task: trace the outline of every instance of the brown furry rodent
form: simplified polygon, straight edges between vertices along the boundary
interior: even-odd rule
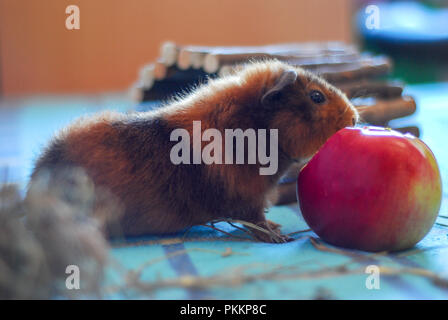
[[[266,220],[264,210],[268,206],[267,199],[269,193],[274,190],[278,180],[291,164],[311,157],[329,137],[341,128],[353,125],[358,117],[356,111],[344,94],[318,77],[299,68],[277,61],[264,61],[247,64],[241,71],[229,76],[211,81],[188,94],[155,111],[130,114],[107,112],[88,118],[79,120],[61,132],[51,143],[37,162],[31,180],[42,170],[49,170],[54,179],[58,179],[57,172],[66,167],[82,167],[97,186],[107,189],[118,199],[125,209],[119,223],[124,236],[173,233],[191,226],[222,218],[238,219],[254,223],[279,234],[279,225]],[[184,128],[192,135],[194,120],[200,120],[202,132],[209,128],[215,128],[223,133],[225,129],[278,129],[278,172],[273,175],[259,175],[260,163],[252,164],[173,164],[170,160],[170,150],[178,142],[169,140],[173,129]],[[262,232],[254,230],[259,239],[269,242],[286,242],[286,236],[272,237]]]

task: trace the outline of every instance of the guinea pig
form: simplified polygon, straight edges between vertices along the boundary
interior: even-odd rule
[[[220,219],[233,219],[242,220],[271,231],[267,233],[257,228],[251,229],[259,240],[269,242],[286,242],[289,238],[280,234],[280,226],[264,218],[269,195],[275,188],[279,179],[293,163],[305,161],[313,156],[330,136],[342,128],[354,125],[358,118],[356,110],[343,93],[317,76],[300,68],[273,59],[249,63],[231,75],[211,80],[188,93],[175,98],[156,110],[147,112],[124,114],[113,112],[105,112],[78,120],[60,132],[50,143],[37,162],[31,177],[31,183],[41,171],[47,170],[55,181],[60,178],[60,170],[71,167],[80,167],[86,172],[96,186],[107,189],[125,209],[118,222],[124,236],[133,236],[175,233],[192,226]],[[206,143],[205,139],[194,142],[194,136],[204,134],[208,128],[224,135],[226,129],[258,130],[262,129],[277,133],[277,143],[270,146],[269,153],[277,155],[275,172],[261,175],[260,170],[265,164],[257,158],[254,164],[247,161],[251,153],[259,152],[260,146],[251,147],[243,146],[245,163],[199,163],[194,161],[195,146],[204,147]],[[193,136],[187,144],[186,157],[193,161],[187,163],[172,163],[172,153],[179,140],[173,140],[172,134],[177,128]],[[214,156],[223,157],[227,151],[220,153],[215,150]],[[225,138],[218,142],[224,145],[231,138]],[[107,231],[109,237],[114,237],[113,232]],[[238,149],[234,145],[229,151]]]

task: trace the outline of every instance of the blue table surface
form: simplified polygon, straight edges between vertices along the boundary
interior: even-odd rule
[[[432,149],[438,161],[443,181],[443,197],[442,206],[436,224],[428,235],[414,248],[405,252],[383,255],[376,255],[337,248],[327,245],[317,248],[312,244],[311,237],[317,237],[312,231],[295,234],[296,241],[280,245],[243,241],[204,227],[194,227],[187,236],[147,237],[116,244],[110,250],[111,260],[121,267],[120,271],[111,266],[107,271],[105,287],[120,286],[122,291],[110,291],[106,297],[115,299],[124,298],[187,299],[303,299],[321,298],[346,299],[448,299],[448,289],[430,280],[435,276],[448,278],[448,220],[442,216],[448,216],[448,149],[445,142],[448,137],[448,83],[407,86],[405,93],[414,96],[419,110],[411,117],[393,121],[390,126],[418,125],[422,133],[421,137]],[[34,160],[55,131],[79,116],[105,109],[124,111],[132,110],[135,106],[121,94],[105,94],[93,96],[78,96],[34,97],[0,100],[0,181],[16,182],[25,187]],[[283,234],[308,229],[296,204],[272,207],[267,214],[268,218],[281,224]],[[137,292],[126,290],[122,272],[141,268],[145,263],[140,280],[153,283],[163,281],[164,286],[150,292]],[[365,272],[368,265],[380,266],[380,289],[368,289],[369,274]],[[187,286],[198,277],[209,277],[214,280],[202,288]],[[219,227],[234,235],[242,235],[240,231],[224,223],[219,223]]]

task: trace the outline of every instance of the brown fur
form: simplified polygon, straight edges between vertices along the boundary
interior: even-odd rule
[[[80,120],[65,130],[55,139],[37,162],[33,177],[44,169],[50,170],[55,178],[58,169],[70,166],[83,167],[96,185],[107,189],[123,204],[125,211],[120,223],[124,234],[128,236],[176,232],[191,226],[220,218],[235,218],[255,223],[278,231],[278,226],[265,220],[264,211],[267,205],[267,196],[274,188],[279,178],[294,161],[299,161],[312,156],[329,137],[341,128],[351,125],[357,118],[356,111],[344,95],[338,90],[312,74],[277,61],[265,61],[250,64],[234,75],[210,81],[185,97],[176,100],[154,112],[139,113],[128,115],[113,113],[103,113],[92,118]],[[178,142],[170,142],[170,132],[177,128],[188,129],[191,138],[193,120],[202,120],[202,132],[208,128],[215,128],[222,132],[224,145],[224,129],[279,129],[279,169],[274,176],[259,175],[260,164],[173,165],[169,157],[171,147]],[[298,75],[297,80],[287,85],[267,104],[261,102],[262,97],[279,82],[280,77],[288,70],[295,70]],[[314,104],[308,96],[309,90],[320,90],[326,97],[327,101],[321,105]],[[268,242],[273,240],[261,232],[260,238]]]

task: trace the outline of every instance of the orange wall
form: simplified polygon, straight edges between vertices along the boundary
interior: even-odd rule
[[[314,40],[350,40],[350,0],[319,0],[309,1],[287,0],[100,0],[0,0],[0,66],[2,91],[5,96],[27,93],[76,92],[96,92],[104,90],[124,90],[136,79],[138,70],[141,66],[157,57],[160,44],[165,40],[172,40],[181,44],[236,45],[263,44],[273,42]],[[80,30],[66,30],[65,25],[65,7],[71,4],[79,5],[80,11]]]

